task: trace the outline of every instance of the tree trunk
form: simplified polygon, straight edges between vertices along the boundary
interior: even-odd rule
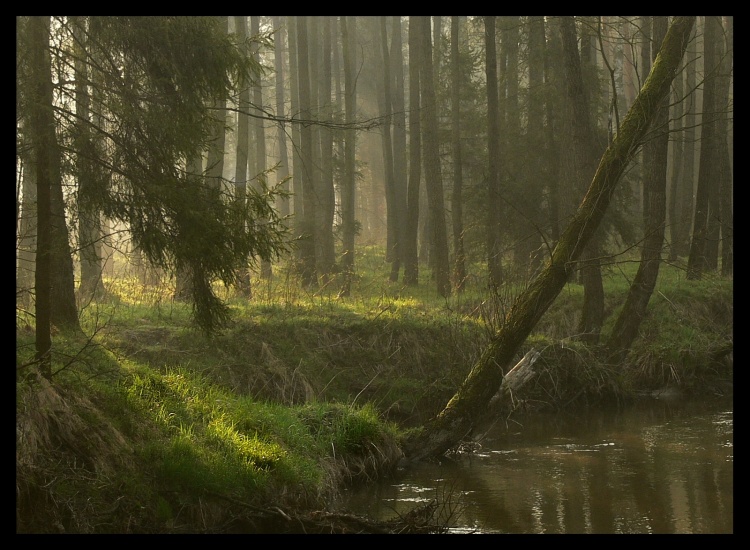
[[[546,117],[545,136],[546,162],[544,166],[548,168],[547,185],[547,204],[550,238],[553,243],[559,241],[561,231],[560,216],[561,218],[559,169],[560,165],[559,157],[558,132],[560,115],[551,99],[555,89],[561,81],[559,57],[561,52],[559,32],[555,32],[557,26],[554,19],[547,22],[546,43],[544,52],[545,76],[545,113]]]
[[[733,274],[733,207],[731,150],[728,143],[729,125],[732,109],[730,90],[733,60],[733,17],[729,15],[726,19],[726,53],[722,59],[718,93],[720,104],[719,121],[717,131],[717,138],[719,151],[721,175],[720,205],[721,247],[721,273],[726,276]]]
[[[544,86],[545,24],[543,16],[531,16],[529,22],[529,37],[528,54],[529,58],[528,117],[525,145],[534,155],[533,160],[541,167],[538,174],[523,174],[527,189],[523,203],[526,218],[525,233],[521,236],[523,244],[520,248],[520,258],[527,266],[524,280],[530,279],[541,267],[542,261],[541,246],[547,239],[543,232],[547,221],[544,217],[544,188],[550,180],[548,164],[549,151],[546,150],[544,112],[546,96]]]
[[[319,132],[321,155],[321,166],[320,177],[318,181],[319,187],[316,193],[317,205],[316,256],[317,272],[324,284],[328,283],[335,270],[335,252],[333,232],[333,225],[335,204],[333,166],[333,129],[322,125]],[[322,44],[320,50],[322,56],[321,71],[319,79],[319,94],[320,115],[323,120],[329,120],[333,118],[333,111],[331,99],[332,81],[331,56],[332,54],[331,17],[325,16],[322,20]]]
[[[640,144],[663,99],[667,96],[676,70],[684,53],[696,17],[676,17],[663,43],[658,57],[642,89],[624,120],[619,132],[604,154],[586,196],[558,242],[544,270],[520,295],[507,315],[505,324],[494,336],[459,389],[441,412],[405,443],[405,453],[408,458],[419,459],[442,454],[460,441],[482,420],[488,404],[501,386],[504,374],[523,342],[566,284],[573,265],[598,227],[606,211],[616,186]]]
[[[565,111],[567,115],[566,126],[571,129],[570,140],[571,153],[569,161],[568,187],[575,198],[582,196],[584,191],[583,184],[592,177],[596,169],[596,155],[597,148],[593,133],[588,98],[589,91],[584,84],[584,68],[591,70],[590,61],[584,65],[582,58],[586,59],[590,48],[584,48],[585,55],[578,55],[575,21],[573,15],[560,18],[560,26],[563,48],[567,107]],[[594,234],[580,256],[581,282],[584,287],[584,297],[581,321],[578,330],[581,340],[590,343],[598,342],[604,317],[604,294],[599,257],[600,243],[600,230]],[[589,42],[582,36],[582,42]]]
[[[391,263],[390,281],[397,281],[400,268],[400,253],[398,249],[398,240],[396,236],[396,214],[392,140],[391,131],[391,90],[390,57],[388,43],[387,20],[386,16],[380,16],[378,21],[372,21],[376,24],[379,23],[379,32],[374,33],[380,37],[380,55],[378,60],[382,71],[381,78],[377,79],[379,91],[379,100],[380,114],[383,119],[383,124],[381,128],[386,206],[386,261]]]
[[[701,125],[700,160],[695,205],[695,212],[687,275],[688,280],[696,280],[701,278],[704,271],[709,269],[707,250],[710,226],[709,217],[717,214],[711,210],[711,198],[712,188],[719,186],[717,167],[719,163],[717,156],[716,121],[716,74],[718,58],[716,48],[720,26],[714,16],[706,16],[704,38],[704,74],[703,113]]]
[[[101,297],[104,290],[102,276],[100,211],[94,202],[93,192],[97,185],[95,181],[100,170],[94,166],[95,151],[90,125],[90,98],[88,88],[88,61],[86,57],[86,19],[82,17],[73,17],[73,30],[76,40],[75,78],[76,82],[76,138],[78,142],[78,153],[76,157],[76,170],[78,181],[78,232],[80,255],[80,268],[81,272],[79,290],[79,296],[84,303],[92,299]]]
[[[49,262],[49,297],[48,304],[51,324],[61,329],[80,330],[76,300],[72,254],[69,241],[69,234],[66,217],[66,210],[62,184],[62,153],[57,140],[54,112],[52,73],[50,55],[48,51],[42,54],[39,77],[45,82],[38,81],[42,103],[36,106],[39,126],[37,136],[39,140],[36,145],[44,149],[38,152],[37,181],[44,187],[49,186],[49,238],[47,251]],[[34,21],[35,32],[44,33],[45,47],[49,51],[49,21],[45,15],[44,22]],[[42,243],[38,241],[38,254],[41,249]],[[42,178],[46,178],[47,183],[42,182]],[[46,28],[39,30],[39,25]],[[40,209],[38,216],[43,216]]]
[[[487,90],[488,150],[488,190],[487,213],[487,244],[489,283],[490,288],[498,288],[502,283],[503,275],[502,271],[500,233],[500,185],[499,180],[500,138],[497,67],[495,37],[496,20],[495,16],[484,16],[485,30],[485,59]]]
[[[641,44],[641,66],[639,67],[642,75],[646,75],[650,72],[652,57],[652,33],[651,26],[652,16],[640,16],[640,22]],[[645,189],[647,184],[646,182],[648,177],[646,168],[642,168],[640,175],[640,185],[639,190],[641,213],[643,220],[643,224],[644,230],[648,226],[649,210],[647,202],[648,200],[648,194]],[[641,152],[641,166],[645,165],[643,149]]]
[[[266,182],[267,175],[266,148],[265,130],[263,117],[264,107],[261,80],[262,74],[257,74],[257,79],[253,84],[253,100],[254,108],[258,116],[254,120],[253,124],[255,141],[255,167],[258,174],[250,174],[255,180],[254,189],[260,193],[264,193],[266,185],[261,184],[260,179]],[[270,279],[272,275],[272,267],[270,261],[261,259],[260,262],[260,277],[263,279]],[[250,16],[250,32],[252,37],[257,37],[260,32],[260,16]],[[252,54],[254,61],[260,64],[259,44],[254,44]],[[267,220],[260,220],[262,224]]]
[[[301,139],[300,148],[301,167],[295,167],[295,175],[302,177],[302,190],[303,210],[302,233],[300,237],[301,267],[302,284],[309,288],[317,288],[315,253],[315,179],[313,126],[304,123],[300,130]],[[308,32],[308,16],[297,16],[297,38],[299,103],[300,113],[303,120],[310,120],[312,112],[311,101],[311,89]]]
[[[683,220],[681,219],[678,198],[681,194],[683,184],[682,180],[683,172],[682,158],[684,153],[683,100],[683,73],[684,65],[683,63],[674,81],[672,97],[671,132],[675,137],[672,141],[671,172],[668,201],[668,218],[670,241],[668,258],[670,262],[676,262],[678,257],[679,239],[679,228]]]
[[[301,135],[300,124],[293,122],[291,126],[292,138],[292,165],[293,231],[295,239],[301,239],[304,233],[303,225],[304,217],[302,162],[300,153]],[[299,101],[298,64],[297,59],[298,55],[297,38],[297,16],[286,16],[289,50],[290,109],[292,118],[299,118]],[[301,271],[303,247],[298,246],[295,251],[295,259],[298,264],[297,269]]]
[[[344,157],[345,164],[344,173],[344,180],[341,187],[342,232],[343,242],[341,263],[344,276],[340,296],[345,297],[349,296],[351,291],[351,285],[354,274],[354,252],[356,231],[355,214],[355,148],[356,132],[351,126],[354,120],[356,104],[355,64],[356,54],[355,42],[356,26],[356,21],[355,17],[341,16],[341,27],[343,48],[345,120],[348,126],[345,132]]]
[[[37,191],[36,160],[33,155],[33,149],[30,155],[25,146],[24,153],[19,152],[21,169],[21,210],[18,228],[17,241],[17,298],[24,307],[30,307],[32,303],[35,273],[35,257],[37,249]]]
[[[683,139],[684,147],[682,162],[682,175],[677,207],[680,211],[679,217],[680,221],[677,238],[677,256],[689,257],[694,211],[695,174],[696,134],[696,115],[697,105],[696,62],[685,62],[685,109]],[[685,59],[695,59],[697,56],[695,36],[697,31],[693,29],[693,39],[689,45]]]
[[[445,298],[451,294],[450,273],[442,178],[440,163],[436,97],[434,87],[427,85],[422,87],[422,124],[424,141],[423,156],[432,239],[434,255],[434,272],[438,293]],[[422,35],[422,53],[421,57],[424,81],[428,83],[433,82],[431,42],[429,30],[429,24],[424,24],[424,31]]]
[[[453,283],[457,292],[463,292],[466,279],[466,261],[463,240],[462,183],[461,131],[460,122],[460,82],[459,47],[459,16],[451,16],[451,125],[453,172],[453,188],[451,206],[454,252],[453,271]]]
[[[624,360],[632,343],[636,339],[641,322],[645,318],[648,304],[657,280],[661,259],[661,251],[664,243],[666,208],[666,175],[668,140],[669,106],[666,96],[661,102],[651,125],[654,130],[654,136],[645,144],[643,157],[644,161],[645,204],[648,210],[648,214],[640,265],[629,291],[624,305],[614,325],[608,345],[612,357],[618,362]],[[667,32],[667,16],[655,16],[653,20],[654,44],[660,44]]]
[[[225,156],[226,138],[226,128],[229,122],[226,107],[226,100],[223,99],[214,101],[214,122],[212,126],[212,141],[208,152],[207,159],[206,174],[209,179],[210,185],[217,189],[221,189],[223,177]],[[228,33],[228,16],[217,16],[219,24],[224,31]]]
[[[410,17],[409,22],[409,149],[410,158],[407,197],[407,212],[404,261],[404,283],[408,285],[418,285],[418,232],[420,213],[421,144],[420,105],[421,86],[420,77],[421,62],[419,55],[421,50],[419,43],[421,20],[415,17]]]
[[[249,89],[249,83],[245,82],[241,84],[236,125],[236,155],[234,184],[235,188],[234,200],[243,205],[247,199],[248,163],[249,129],[249,122],[247,113],[249,109],[250,96]],[[250,276],[248,266],[244,266],[239,269],[236,288],[238,292],[247,298],[251,297]],[[243,44],[247,37],[246,16],[235,16],[235,32],[239,43]]]
[[[51,169],[53,150],[56,146],[54,132],[54,121],[52,107],[52,89],[50,60],[48,51],[50,22],[48,16],[29,17],[28,28],[30,43],[30,61],[33,89],[31,98],[30,131],[34,162],[36,170],[37,222],[37,244],[35,278],[35,336],[36,358],[39,363],[41,373],[46,379],[51,379],[51,208],[50,203],[52,171]]]
[[[403,61],[403,46],[401,16],[392,16],[392,36],[390,52],[392,115],[393,174],[395,243],[398,254],[397,261],[391,266],[396,270],[391,272],[391,279],[395,281],[398,277],[399,266],[404,264],[406,232],[407,208],[407,153],[404,70]]]
[[[274,42],[275,91],[276,109],[276,115],[280,119],[277,123],[277,142],[279,153],[278,181],[283,192],[289,193],[289,164],[287,151],[286,128],[284,121],[285,116],[284,65],[285,33],[281,30],[281,16],[273,16],[273,25],[278,33]],[[277,208],[281,217],[284,218],[290,215],[290,201],[288,196],[280,196],[277,201]]]

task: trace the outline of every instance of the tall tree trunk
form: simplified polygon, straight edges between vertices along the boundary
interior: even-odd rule
[[[403,61],[403,46],[401,16],[392,16],[392,36],[390,52],[390,58],[391,80],[393,84],[391,89],[392,109],[392,124],[393,172],[395,243],[398,254],[397,261],[392,266],[391,280],[398,280],[399,264],[404,264],[406,232],[407,208],[407,153],[404,70]]]
[[[641,64],[640,69],[644,79],[649,72],[651,67],[652,54],[652,33],[651,26],[652,16],[641,16],[640,21],[641,47]],[[643,220],[644,231],[648,224],[649,211],[647,203],[648,198],[648,194],[645,189],[648,177],[645,169],[641,169],[639,190],[640,204],[640,210]],[[643,159],[643,151],[641,151],[641,156]],[[644,164],[642,159],[641,166]]]
[[[706,16],[704,38],[704,76],[703,113],[701,125],[701,139],[700,160],[692,237],[688,265],[687,278],[691,280],[700,279],[705,271],[709,269],[707,250],[710,226],[708,217],[716,214],[710,211],[712,188],[719,186],[716,167],[718,167],[716,129],[716,73],[718,62],[716,48],[721,27],[715,16]]]
[[[694,212],[695,177],[695,156],[697,143],[696,128],[697,95],[696,84],[696,62],[684,62],[685,70],[685,119],[683,135],[684,149],[682,161],[682,176],[679,189],[678,204],[680,224],[678,228],[677,245],[677,255],[684,257],[689,256]],[[689,44],[685,59],[695,59],[697,55],[696,46],[696,29],[693,29],[693,38]]]
[[[95,152],[90,125],[90,98],[88,88],[88,61],[86,57],[86,20],[82,17],[73,17],[73,31],[76,38],[75,78],[76,82],[76,138],[77,142],[76,169],[78,180],[78,228],[81,275],[79,289],[79,296],[84,303],[102,296],[104,289],[102,277],[100,212],[95,205],[93,196],[98,170],[94,164]]]
[[[534,161],[539,163],[540,169],[539,177],[534,177],[530,174],[524,174],[528,196],[524,202],[525,214],[528,220],[526,227],[527,234],[522,235],[523,244],[520,248],[521,258],[527,263],[526,280],[541,267],[542,256],[541,248],[544,237],[542,230],[546,221],[542,216],[544,187],[549,185],[550,177],[547,161],[549,154],[546,148],[544,115],[545,103],[544,85],[545,25],[543,16],[531,16],[529,20],[529,38],[528,53],[529,57],[528,120],[525,144],[529,151],[533,151]]]
[[[404,283],[408,285],[418,285],[418,230],[420,214],[421,145],[420,104],[421,87],[420,74],[421,61],[419,57],[421,49],[419,45],[422,21],[418,17],[410,16],[409,21],[409,156],[409,175],[407,195],[407,213],[404,260]]]
[[[319,188],[316,194],[317,202],[316,210],[319,214],[316,218],[318,226],[316,232],[316,242],[318,246],[316,253],[317,271],[324,284],[328,283],[335,270],[335,253],[333,233],[333,226],[335,202],[333,175],[333,131],[330,127],[322,126],[319,131],[321,154],[321,169],[319,181]],[[331,95],[332,83],[331,54],[332,56],[331,19],[328,15],[322,18],[322,47],[320,48],[322,57],[321,72],[319,79],[319,96],[320,114],[322,119],[329,120],[333,118],[333,112]]]
[[[668,96],[661,101],[651,124],[653,137],[644,146],[644,161],[646,204],[648,208],[648,218],[639,268],[634,279],[623,307],[616,321],[607,345],[616,362],[621,362],[626,356],[631,345],[637,336],[640,325],[646,314],[647,306],[656,284],[661,260],[661,251],[664,243],[666,210],[666,173],[669,132],[669,109]],[[654,44],[661,44],[667,31],[667,16],[655,16],[653,20],[653,30]]]
[[[722,95],[722,61],[725,57],[724,44],[725,29],[723,29],[721,16],[706,16],[707,27],[713,25],[715,40],[714,53],[716,65],[713,72],[704,71],[705,78],[711,78],[715,80],[714,89],[713,104],[708,115],[713,122],[714,128],[712,136],[715,162],[713,181],[708,190],[709,201],[705,246],[706,265],[708,270],[714,271],[718,269],[719,252],[721,237],[721,193],[725,180],[728,180],[728,154],[724,155],[726,136],[722,131],[722,121],[726,116],[726,106]],[[704,113],[708,112],[704,107]]]
[[[217,189],[221,189],[222,185],[225,159],[226,135],[226,128],[230,123],[226,109],[226,99],[216,100],[213,106],[214,112],[214,122],[212,126],[212,133],[211,144],[208,151],[207,159],[206,174],[209,179],[210,185]],[[217,16],[218,22],[220,26],[225,32],[229,33],[229,21],[228,16]]]
[[[264,109],[264,105],[262,89],[262,71],[253,83],[253,99],[254,109],[258,116],[254,119],[255,155],[255,167],[258,174],[250,174],[256,181],[254,188],[260,193],[264,193],[267,186],[267,178],[266,145],[264,121],[262,117]],[[270,279],[272,275],[271,261],[260,259],[260,275],[262,279]],[[260,33],[260,16],[250,16],[250,36],[257,37]],[[259,44],[254,44],[252,54],[256,63],[260,64]]]
[[[36,358],[39,363],[41,375],[48,379],[51,378],[51,246],[51,192],[53,171],[51,166],[56,145],[54,131],[55,125],[52,108],[52,93],[51,70],[49,55],[49,37],[50,21],[49,16],[29,17],[28,28],[30,44],[29,54],[33,86],[31,98],[30,131],[33,158],[36,170],[37,220],[37,244],[35,278],[35,336]]]
[[[461,132],[460,121],[460,87],[461,75],[459,61],[459,16],[451,16],[451,125],[453,172],[453,188],[451,205],[454,252],[453,273],[453,283],[457,292],[463,292],[466,279],[466,260],[463,242],[462,182]]]
[[[434,272],[438,293],[445,298],[451,294],[450,271],[443,191],[439,151],[436,97],[434,87],[427,85],[421,88],[422,94],[422,124],[424,141],[423,160],[428,200],[434,256]],[[432,63],[432,46],[429,32],[422,32],[422,52],[421,57],[424,81],[428,83],[433,82]],[[429,25],[425,24],[425,30],[429,30]]]
[[[387,20],[386,16],[380,16],[377,21],[372,21],[376,26],[379,22],[379,32],[374,33],[380,37],[381,53],[379,60],[383,76],[377,80],[379,84],[379,100],[380,112],[383,122],[381,130],[386,204],[386,261],[391,263],[391,272],[389,277],[390,281],[397,281],[400,267],[400,253],[398,249],[398,240],[396,236],[396,213],[393,162],[393,151],[391,131],[391,90],[390,57],[388,43]]]
[[[500,239],[500,177],[499,173],[500,151],[500,138],[497,65],[495,40],[496,16],[484,16],[485,32],[485,61],[487,89],[488,151],[488,184],[487,217],[487,250],[488,258],[489,286],[494,289],[499,288],[503,281],[502,264],[501,258],[502,250]]]
[[[303,165],[300,153],[301,137],[301,124],[292,122],[292,167],[293,225],[294,239],[299,240],[303,238],[304,234],[303,224],[304,220],[303,181]],[[289,56],[290,104],[291,118],[300,118],[299,101],[297,30],[297,16],[286,16],[288,30]],[[297,263],[297,270],[301,273],[304,247],[298,246],[295,251],[295,259]]]
[[[429,213],[429,204],[427,184],[420,191],[420,210],[426,214],[419,219],[419,260],[431,268],[431,277],[434,281],[436,276],[435,261],[435,244],[433,240],[433,233],[431,217]],[[434,45],[431,49],[432,71],[433,76],[429,86],[435,88],[440,78],[440,66],[441,54],[440,50],[442,31],[442,16],[431,16],[431,25],[428,25],[425,31],[428,35],[432,32],[432,41]],[[421,77],[422,88],[428,85],[423,73]],[[424,146],[424,127],[423,130],[423,148]]]
[[[554,91],[562,80],[559,59],[562,48],[558,46],[561,39],[554,19],[548,23],[547,39],[544,53],[545,73],[545,113],[547,121],[545,129],[545,148],[547,152],[545,165],[548,169],[547,204],[551,241],[555,242],[559,241],[561,232],[560,219],[561,215],[559,170],[560,166],[558,138],[560,123],[560,115],[551,98],[556,95]]]
[[[720,108],[717,135],[721,172],[720,209],[721,245],[721,275],[732,275],[733,271],[733,203],[731,149],[728,144],[729,128],[729,119],[732,115],[732,99],[730,93],[731,80],[733,64],[733,17],[728,15],[725,19],[726,25],[726,47],[725,54],[722,59],[720,78],[717,92]]]
[[[586,196],[564,232],[544,270],[519,296],[509,312],[503,325],[493,337],[461,386],[442,411],[405,442],[405,453],[408,458],[419,459],[442,454],[460,441],[484,418],[489,401],[500,389],[504,371],[508,369],[518,349],[563,288],[579,255],[600,224],[619,180],[632,159],[658,109],[667,95],[676,70],[684,53],[696,17],[676,17],[668,32],[652,70],[642,89],[624,120],[619,132],[604,154]]]
[[[343,243],[341,264],[344,275],[340,296],[345,297],[350,295],[355,264],[354,259],[356,227],[355,212],[355,150],[356,130],[350,126],[354,123],[356,103],[356,83],[355,78],[356,62],[356,17],[341,16],[341,22],[342,42],[343,46],[345,118],[346,123],[344,151],[345,160],[344,181],[341,188],[342,230]]]
[[[238,111],[236,122],[236,155],[234,184],[235,188],[234,200],[243,205],[247,199],[248,165],[249,131],[249,118],[247,114],[250,107],[250,98],[249,83],[243,82],[240,89]],[[239,270],[236,287],[237,291],[247,298],[251,297],[250,274],[247,266],[242,266]],[[247,38],[246,16],[234,16],[235,32],[239,43],[244,44]]]
[[[560,19],[568,107],[565,111],[568,115],[567,125],[571,130],[572,157],[569,175],[569,187],[576,198],[583,195],[583,182],[589,181],[596,169],[596,155],[597,148],[593,134],[587,89],[583,81],[584,64],[578,51],[574,16],[565,16]],[[599,237],[601,230],[592,236],[590,241],[581,254],[581,281],[584,287],[584,298],[581,321],[578,330],[581,340],[591,343],[598,342],[604,316],[604,295],[599,257],[600,243]],[[588,57],[589,49],[585,48],[584,55]],[[589,40],[583,37],[582,41],[585,45]],[[589,70],[592,63],[587,63]]]
[[[37,168],[38,224],[43,224],[42,216],[47,216],[48,241],[42,242],[41,227],[37,243],[37,274],[40,268],[39,261],[40,252],[48,263],[43,270],[47,270],[49,281],[44,283],[43,298],[46,302],[42,307],[49,308],[50,323],[61,329],[80,330],[76,300],[72,255],[70,247],[62,184],[61,153],[55,130],[52,72],[49,48],[50,21],[48,16],[31,17],[34,41],[33,47],[44,47],[45,52],[40,52],[35,67],[35,104],[33,118],[35,122],[33,135],[37,136],[33,146],[43,150],[36,150]],[[48,199],[48,211],[42,211],[41,202]],[[37,300],[39,300],[39,288],[37,288]],[[40,188],[46,196],[42,198]]]
[[[315,176],[313,127],[308,124],[303,124],[300,133],[301,137],[300,154],[301,165],[299,169],[295,168],[295,174],[302,177],[303,220],[302,225],[303,233],[300,238],[301,262],[301,272],[302,282],[305,287],[312,288],[318,288],[315,255],[316,246],[315,239]],[[310,67],[308,35],[308,16],[297,16],[297,36],[299,103],[301,119],[306,120],[312,120]]]
[[[29,307],[32,303],[35,272],[35,257],[37,249],[37,178],[36,174],[37,166],[35,156],[24,153],[21,157],[21,211],[18,229],[18,242],[17,246],[18,254],[17,275],[16,279],[17,285],[17,297],[24,307]]]
[[[274,43],[275,92],[276,108],[276,116],[280,119],[277,123],[277,143],[279,154],[278,181],[281,185],[281,190],[285,193],[289,193],[289,166],[286,136],[286,126],[284,120],[286,113],[285,109],[284,72],[285,33],[282,27],[281,16],[273,16],[273,25],[276,32]],[[281,217],[286,218],[291,214],[289,197],[281,195],[277,200],[277,208]]]
[[[312,141],[310,179],[310,195],[312,217],[308,220],[312,225],[315,281],[312,286],[317,287],[318,284],[326,285],[331,268],[331,264],[326,265],[325,250],[328,236],[332,239],[332,235],[326,235],[326,212],[324,192],[325,185],[324,164],[322,150],[323,136],[325,129],[318,124],[312,124],[309,129]],[[325,103],[331,101],[322,98],[323,78],[323,64],[322,23],[325,17],[308,17],[307,22],[309,72],[309,100],[310,118],[317,121],[325,118],[324,109]]]
[[[679,227],[684,222],[680,217],[678,197],[681,193],[683,169],[682,159],[684,152],[683,102],[684,88],[683,84],[684,80],[683,74],[684,64],[680,68],[674,80],[672,96],[671,131],[674,137],[672,141],[671,170],[669,187],[668,202],[669,248],[669,262],[676,262],[678,257],[679,237]]]

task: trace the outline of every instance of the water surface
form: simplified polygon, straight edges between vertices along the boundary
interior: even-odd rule
[[[378,519],[390,519],[436,498],[444,518],[450,518],[451,532],[504,533],[733,533],[733,407],[731,399],[708,402],[674,402],[647,400],[618,411],[600,411],[572,416],[558,415],[495,422],[480,440],[475,452],[436,463],[419,463],[396,473],[392,479],[346,492],[340,507]]]

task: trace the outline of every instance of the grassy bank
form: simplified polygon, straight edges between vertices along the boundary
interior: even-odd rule
[[[477,277],[462,295],[440,299],[425,272],[418,288],[405,288],[387,281],[388,270],[379,251],[364,249],[357,261],[360,275],[350,299],[338,300],[336,282],[315,292],[302,290],[281,267],[270,281],[256,281],[251,301],[225,292],[234,314],[232,324],[209,340],[190,326],[188,306],[172,301],[169,287],[146,288],[129,279],[108,282],[109,299],[87,305],[81,312],[85,335],[54,334],[55,375],[50,383],[33,375],[33,323],[19,310],[17,321],[17,532],[197,532],[260,531],[287,509],[326,509],[344,483],[359,482],[388,471],[400,459],[399,437],[422,419],[439,411],[460,383],[519,290],[508,286],[500,295],[488,296]],[[518,355],[533,347],[541,352],[545,376],[498,414],[606,404],[672,386],[689,393],[727,391],[732,381],[733,280],[707,277],[702,281],[687,281],[681,268],[664,265],[638,340],[624,366],[598,363],[596,348],[584,347],[574,339],[583,297],[580,285],[568,285]],[[616,264],[605,271],[606,314],[605,339],[624,298],[637,265]]]

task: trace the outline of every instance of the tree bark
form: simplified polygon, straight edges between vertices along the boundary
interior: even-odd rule
[[[566,96],[567,103],[565,124],[570,130],[570,145],[572,154],[569,155],[568,188],[574,197],[582,197],[584,182],[589,181],[596,169],[596,161],[595,154],[598,149],[593,134],[588,97],[589,90],[584,84],[584,69],[591,69],[590,62],[583,64],[591,48],[583,48],[584,54],[578,53],[575,21],[573,15],[560,18],[560,27],[563,49]],[[580,266],[584,295],[581,321],[578,330],[581,340],[590,343],[598,342],[604,316],[604,295],[599,256],[599,231],[592,238],[582,252]],[[584,44],[591,41],[584,36],[581,40]]]
[[[732,107],[730,90],[733,60],[733,16],[725,17],[726,25],[726,51],[722,59],[718,93],[720,104],[719,122],[717,132],[721,174],[720,206],[721,248],[721,272],[723,276],[733,275],[733,203],[731,149],[728,144],[729,122]]]
[[[104,288],[102,279],[101,240],[100,210],[95,204],[93,195],[99,170],[94,164],[93,159],[96,154],[90,125],[90,98],[88,88],[88,61],[86,57],[86,17],[73,17],[73,30],[76,40],[75,78],[76,82],[76,138],[78,142],[78,153],[76,157],[76,170],[78,181],[78,232],[80,255],[80,272],[79,297],[85,302],[103,295]]]
[[[43,82],[39,81],[42,103],[36,106],[38,118],[37,137],[42,141],[37,141],[38,151],[37,180],[44,187],[48,186],[49,210],[47,214],[49,225],[49,239],[46,253],[42,248],[42,243],[38,240],[38,253],[47,254],[49,259],[49,295],[48,304],[51,324],[61,329],[80,330],[76,300],[72,255],[70,246],[62,181],[62,154],[57,139],[54,115],[52,71],[49,49],[49,19],[44,16],[46,30],[38,30],[39,21],[33,22],[36,32],[43,32],[47,51],[42,54],[42,64],[38,66]],[[43,216],[39,205],[38,220]],[[47,182],[43,182],[40,178],[45,178]],[[38,192],[40,203],[42,199]]]
[[[442,454],[459,442],[482,420],[488,404],[501,386],[505,370],[511,363],[519,348],[567,282],[573,265],[601,222],[620,178],[640,145],[662,101],[667,95],[676,70],[684,53],[696,17],[675,17],[648,78],[624,120],[621,129],[602,157],[599,166],[586,195],[563,234],[544,270],[520,295],[509,312],[503,326],[494,336],[456,393],[441,412],[405,443],[405,455],[412,460]]]
[[[322,125],[319,132],[321,155],[321,169],[318,183],[319,187],[316,193],[317,204],[316,257],[317,271],[323,284],[327,284],[335,271],[335,251],[333,231],[333,227],[335,204],[333,166],[333,129]],[[328,120],[333,119],[333,111],[331,99],[332,80],[331,57],[332,53],[331,16],[326,16],[322,18],[321,71],[319,82],[319,102],[321,119]]]
[[[398,240],[396,236],[396,213],[392,141],[391,130],[391,89],[390,56],[388,45],[387,16],[379,16],[379,30],[376,34],[380,37],[381,54],[379,59],[382,72],[380,77],[377,81],[382,83],[379,87],[379,98],[380,114],[383,119],[382,134],[383,166],[386,203],[386,261],[391,263],[390,281],[397,281],[400,267],[400,253],[398,249]]]
[[[303,235],[304,205],[303,199],[302,174],[302,160],[300,152],[301,136],[300,123],[291,122],[292,144],[292,194],[293,230],[295,239],[300,239]],[[299,103],[298,63],[297,30],[297,16],[286,16],[289,51],[290,110],[292,119],[300,116]],[[303,246],[295,249],[295,259],[298,264],[302,263]]]
[[[398,257],[392,266],[391,280],[397,280],[400,265],[404,265],[407,210],[407,147],[406,128],[404,68],[403,63],[403,46],[401,16],[392,16],[392,35],[390,52],[392,115],[393,179],[394,201],[394,218],[396,245]]]
[[[51,177],[50,158],[54,145],[54,120],[52,112],[52,86],[50,73],[51,69],[48,51],[49,43],[49,16],[38,16],[29,18],[28,27],[30,42],[30,60],[33,88],[31,99],[30,130],[36,174],[37,222],[37,236],[35,282],[35,337],[36,359],[39,363],[41,373],[46,379],[51,379],[51,273],[51,237],[50,220],[51,214],[50,199]]]
[[[457,292],[463,292],[466,279],[466,261],[463,240],[463,234],[462,189],[463,185],[462,178],[461,134],[460,117],[460,81],[459,46],[459,16],[451,16],[451,123],[453,170],[453,188],[451,206],[454,252],[453,271],[453,284]]]
[[[684,147],[682,162],[682,174],[678,203],[680,224],[677,229],[677,256],[689,257],[694,211],[695,173],[695,161],[697,137],[696,129],[697,107],[696,62],[685,62],[685,98],[684,102],[685,107],[683,139]],[[696,43],[696,29],[693,29],[693,39],[689,45],[685,60],[697,58]]]
[[[277,124],[277,142],[279,153],[278,181],[281,185],[284,192],[289,192],[289,166],[286,136],[286,127],[283,121],[285,117],[284,64],[285,34],[282,29],[281,16],[273,16],[273,25],[278,33],[274,41],[275,94],[276,106],[276,113],[280,120]],[[277,208],[282,219],[290,215],[290,201],[288,196],[281,196],[277,201]]]
[[[487,246],[489,281],[490,288],[498,288],[502,283],[503,274],[502,270],[499,220],[500,216],[500,184],[499,180],[500,138],[497,65],[495,39],[496,16],[484,16],[486,56],[485,60],[487,89],[488,153],[488,161]]]
[[[260,180],[266,181],[267,176],[266,147],[265,130],[263,116],[264,109],[263,96],[261,82],[262,72],[256,76],[256,80],[253,83],[253,105],[258,116],[254,119],[253,123],[255,142],[255,167],[257,174],[248,174],[255,180],[254,189],[260,193],[264,193],[265,189]],[[260,275],[262,279],[270,279],[272,275],[272,267],[270,261],[266,260],[260,259]],[[260,32],[260,16],[250,16],[250,32],[252,37],[257,37]],[[260,56],[258,43],[253,45],[252,56],[256,63],[260,64]],[[262,224],[267,220],[261,220]]]
[[[345,164],[344,173],[344,180],[341,187],[342,232],[342,270],[344,274],[342,287],[339,294],[342,298],[349,296],[351,291],[351,285],[354,274],[354,252],[356,231],[355,212],[355,154],[356,132],[351,126],[354,120],[356,104],[355,63],[356,55],[355,41],[356,23],[355,17],[341,16],[341,28],[343,48],[345,121],[349,127],[345,130],[344,157]]]
[[[684,136],[683,117],[684,102],[682,101],[684,85],[683,73],[684,63],[680,68],[679,72],[674,81],[672,97],[673,97],[671,119],[671,132],[675,137],[672,142],[671,172],[668,201],[668,219],[670,240],[669,253],[669,262],[676,262],[678,257],[679,237],[679,227],[682,222],[678,199],[681,194],[682,181],[683,177],[682,164]]]
[[[449,296],[451,292],[449,259],[441,169],[440,165],[436,94],[433,86],[426,85],[421,88],[422,94],[422,124],[424,141],[423,155],[431,231],[431,237],[433,245],[434,265],[433,272],[435,276],[438,293],[444,297]],[[432,49],[428,23],[426,24],[422,36],[422,53],[421,57],[424,81],[428,83],[433,82]]]
[[[698,280],[709,267],[707,252],[710,225],[708,217],[717,214],[710,211],[712,188],[719,186],[717,169],[719,163],[717,156],[716,121],[716,77],[717,61],[716,46],[718,35],[717,23],[714,16],[705,16],[704,48],[704,74],[703,113],[701,125],[700,160],[692,237],[688,262],[687,279]]]
[[[241,84],[236,125],[236,155],[234,184],[235,188],[234,200],[243,205],[247,199],[248,164],[249,122],[247,113],[250,101],[249,83],[245,82]],[[237,289],[244,297],[251,297],[250,274],[246,265],[240,268],[237,280]],[[247,37],[246,16],[234,16],[236,38],[240,44],[244,43]]]
[[[316,273],[315,252],[316,248],[315,239],[315,179],[313,126],[305,123],[300,130],[300,153],[301,167],[295,167],[295,175],[302,177],[302,194],[303,208],[302,233],[300,237],[301,271],[302,282],[305,287],[312,288],[318,288],[318,283]],[[299,103],[300,113],[304,120],[310,120],[312,111],[311,103],[311,88],[308,31],[308,16],[297,16],[297,38]]]
[[[420,211],[421,147],[420,103],[421,87],[420,71],[421,61],[419,57],[421,49],[419,45],[420,25],[421,21],[414,17],[410,17],[409,22],[409,151],[410,158],[407,197],[407,212],[404,259],[404,283],[413,286],[418,284],[418,234]]]

